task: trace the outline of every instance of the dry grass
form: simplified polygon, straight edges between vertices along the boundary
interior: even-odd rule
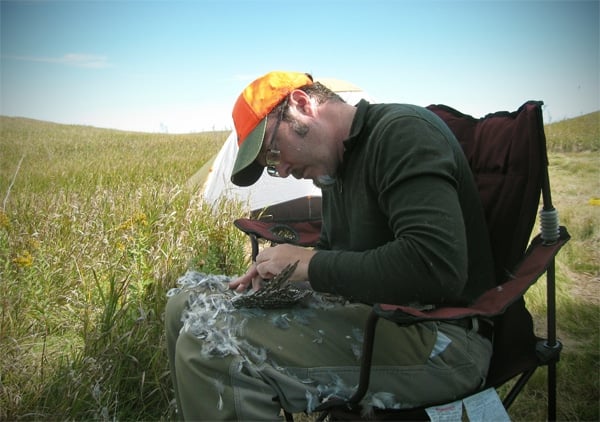
[[[189,266],[216,273],[237,274],[247,266],[246,241],[230,222],[241,213],[234,204],[222,204],[215,214],[198,196],[184,188],[186,182],[221,145],[227,133],[176,135],[130,133],[1,117],[0,122],[0,268],[0,420],[31,419],[93,419],[152,420],[173,418],[172,395],[165,352],[162,316],[166,292]],[[600,207],[589,200],[600,196],[598,160],[598,113],[581,121],[556,123],[547,128],[549,144],[556,150],[550,154],[554,202],[574,237],[558,258],[558,287],[559,337],[566,345],[559,368],[559,418],[563,420],[598,420],[599,378],[599,293]],[[545,372],[540,370],[509,412],[514,420],[543,420],[545,416]],[[543,329],[543,284],[528,292],[528,302]],[[314,420],[303,416],[299,420]]]
[[[556,152],[576,152],[589,151],[596,152],[600,151],[600,111],[587,114],[575,119],[569,119],[549,124],[545,126],[545,131],[549,150]]]

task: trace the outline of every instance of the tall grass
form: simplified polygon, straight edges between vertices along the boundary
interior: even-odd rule
[[[600,151],[600,111],[596,111],[576,118],[556,122],[546,125],[545,130],[549,150],[556,152],[575,152],[590,151],[595,152]]]
[[[4,209],[0,212],[0,301],[2,307],[0,323],[1,358],[0,419],[156,419],[168,417],[172,409],[163,331],[163,314],[166,292],[189,266],[209,272],[235,274],[245,268],[245,238],[228,223],[242,212],[237,205],[224,203],[212,210],[194,193],[181,188],[188,176],[219,148],[226,134],[218,133],[178,136],[136,134],[2,118],[0,192],[7,193]]]
[[[600,163],[598,153],[600,149],[600,112],[546,125],[545,130],[549,152],[549,168],[554,205],[558,209],[561,223],[567,227],[572,237],[568,244],[562,249],[556,261],[557,275],[557,334],[564,347],[558,367],[558,398],[557,403],[559,420],[597,421],[600,417],[600,239]],[[547,375],[546,370],[538,370],[511,409],[511,418],[522,421],[543,420],[547,417],[545,408]],[[546,334],[546,320],[545,284],[543,277],[526,295],[528,307],[533,314],[538,333],[543,338]],[[535,224],[534,233],[538,232],[540,224]]]
[[[228,134],[222,132],[182,135],[131,133],[2,117],[0,121],[0,342],[0,419],[149,420],[172,419],[174,408],[164,341],[163,318],[166,292],[189,267],[211,273],[240,274],[247,266],[247,240],[230,222],[242,213],[238,204],[224,202],[212,209],[193,191],[186,190],[186,180],[216,152]],[[596,132],[578,147],[569,149],[567,138],[557,143],[550,157],[555,203],[574,237],[558,260],[559,294],[559,336],[566,344],[559,370],[559,418],[571,420],[598,420],[598,339],[599,209],[590,199],[600,193],[596,154],[598,137]],[[544,418],[545,373],[540,371],[510,411],[515,420],[540,420]],[[544,309],[542,284],[528,293],[528,302],[541,326]],[[554,145],[553,130],[548,130],[549,145]],[[564,132],[573,135],[578,129],[567,127]]]

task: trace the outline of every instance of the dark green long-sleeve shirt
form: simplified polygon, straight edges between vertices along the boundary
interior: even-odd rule
[[[459,144],[444,122],[428,110],[417,106],[397,104],[370,104],[363,100],[358,104],[350,136],[345,142],[343,162],[338,171],[336,185],[323,191],[323,227],[318,251],[309,264],[309,277],[314,290],[339,294],[352,300],[368,303],[420,304],[464,304],[470,302],[493,285],[493,267],[488,236],[478,194],[470,169]]]

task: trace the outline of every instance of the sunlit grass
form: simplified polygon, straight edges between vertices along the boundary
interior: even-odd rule
[[[185,188],[186,182],[221,146],[227,132],[180,135],[128,133],[77,126],[64,126],[22,119],[0,118],[0,420],[29,419],[86,419],[145,420],[170,419],[173,415],[172,394],[165,351],[163,321],[166,292],[189,267],[212,273],[240,274],[248,264],[246,238],[230,223],[242,213],[238,205],[226,202],[211,210],[196,193]],[[559,338],[566,344],[559,367],[559,418],[569,420],[598,420],[598,328],[600,209],[589,200],[600,195],[596,139],[576,152],[550,152],[554,202],[574,238],[558,257]],[[511,418],[524,421],[544,419],[545,372],[541,369],[511,409]],[[542,281],[529,292],[527,298],[537,323],[543,328],[544,286]],[[561,144],[556,149],[571,151]]]
[[[575,119],[569,119],[556,122],[546,125],[545,130],[547,140],[548,148],[553,151],[558,152],[600,151],[600,111],[596,111],[582,116]]]
[[[197,195],[182,188],[187,178],[221,146],[226,133],[182,135],[137,134],[2,118],[0,185],[4,207],[0,214],[0,298],[1,302],[0,419],[154,419],[169,416],[171,395],[163,337],[163,314],[166,292],[189,267],[216,273],[239,273],[246,265],[242,233],[225,223],[240,213],[238,205],[225,203],[213,211]]]

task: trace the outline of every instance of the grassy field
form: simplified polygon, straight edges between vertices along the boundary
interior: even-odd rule
[[[0,373],[0,420],[172,420],[174,408],[164,343],[163,318],[166,292],[189,267],[212,273],[239,274],[247,267],[246,240],[230,222],[241,213],[238,205],[226,202],[211,210],[196,193],[185,189],[186,181],[221,145],[228,133],[221,132],[180,135],[132,133],[0,117]],[[564,420],[599,420],[599,377],[600,187],[600,112],[547,126],[554,201],[573,238],[557,259],[558,284],[559,338],[566,344],[559,367],[559,419]],[[509,413],[514,420],[543,420],[545,416],[545,371],[539,371]],[[536,319],[543,328],[544,287],[542,282],[528,293],[527,299]]]

